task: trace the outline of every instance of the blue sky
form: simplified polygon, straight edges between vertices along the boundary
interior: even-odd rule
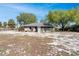
[[[77,7],[78,5],[79,7],[79,4],[75,3],[69,3],[71,4],[66,3],[60,4],[62,3],[51,3],[53,4],[47,3],[23,3],[11,4],[5,3],[7,4],[0,4],[0,20],[1,22],[8,21],[8,19],[12,19],[11,18],[15,20],[16,22],[16,16],[23,12],[30,13],[32,13],[36,15],[38,20],[40,20],[44,18],[47,14],[49,10],[53,10],[57,9],[55,10],[61,9],[66,10]]]

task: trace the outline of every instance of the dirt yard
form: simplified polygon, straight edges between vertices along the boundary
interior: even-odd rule
[[[79,55],[79,33],[73,32],[60,32],[46,33],[30,33],[16,32],[0,32],[0,55],[3,56],[68,56],[73,55],[71,56],[76,55],[74,56]]]

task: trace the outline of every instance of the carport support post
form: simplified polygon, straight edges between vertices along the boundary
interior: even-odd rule
[[[37,32],[40,33],[41,33],[41,27],[37,27]]]

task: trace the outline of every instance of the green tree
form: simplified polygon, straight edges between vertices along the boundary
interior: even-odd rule
[[[19,24],[22,25],[32,23],[36,22],[36,16],[34,14],[28,13],[21,13],[20,15],[16,17]]]
[[[16,27],[14,26],[16,25],[14,20],[13,19],[9,19],[8,23],[8,27],[12,29]]]
[[[74,20],[77,26],[78,24],[79,26],[79,14],[76,14],[74,18],[76,18]]]
[[[6,28],[7,24],[7,22],[4,22],[3,25],[4,28]]]
[[[2,28],[2,22],[0,22],[0,28]]]
[[[59,11],[50,11],[48,14],[48,18],[49,22],[54,23],[56,25],[60,25],[62,29],[63,31],[69,21],[72,21],[71,17],[72,18],[70,13],[67,11],[61,10],[57,10]]]
[[[74,22],[77,24],[75,25],[79,25],[79,8],[78,7],[74,9],[75,14],[74,15]]]

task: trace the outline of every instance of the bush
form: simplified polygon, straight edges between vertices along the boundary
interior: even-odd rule
[[[24,28],[23,27],[19,27],[18,30],[19,31],[24,31]]]
[[[74,25],[69,28],[71,30],[69,31],[74,31],[79,32],[79,25]]]

